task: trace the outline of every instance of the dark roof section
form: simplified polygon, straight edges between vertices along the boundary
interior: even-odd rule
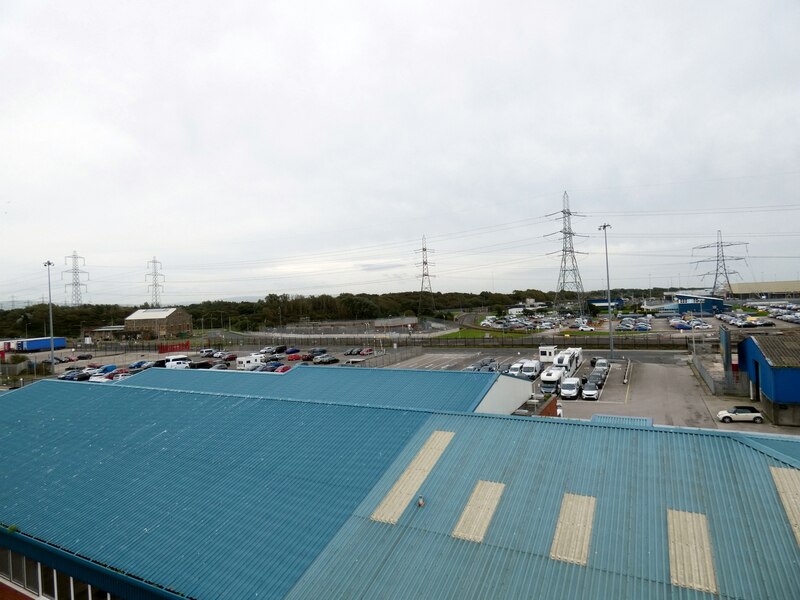
[[[753,336],[753,341],[761,351],[769,364],[775,368],[800,368],[800,335],[790,334],[791,335],[774,336]]]

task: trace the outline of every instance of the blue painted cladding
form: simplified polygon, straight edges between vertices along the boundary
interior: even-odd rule
[[[0,470],[0,521],[14,524],[24,533],[162,586],[197,598],[282,598],[359,504],[428,416],[424,413],[293,402],[67,382],[44,381],[0,397],[0,447],[4,456]]]
[[[432,416],[327,548],[290,593],[289,598],[414,597],[451,598],[735,598],[800,598],[800,552],[770,476],[769,465],[788,466],[728,435],[698,431],[592,425],[588,423],[509,418],[453,416]],[[666,518],[668,509],[704,513],[708,518],[720,596],[671,586]],[[454,431],[455,436],[419,492],[426,498],[425,508],[409,506],[396,526],[369,521],[369,516],[428,436],[435,429]],[[563,494],[568,492],[597,498],[588,563],[585,567],[549,559],[549,555]],[[478,479],[505,483],[506,487],[483,544],[452,539],[451,533]]]
[[[739,368],[745,370],[751,382],[759,382],[759,386],[765,395],[773,402],[787,404],[795,404],[800,403],[800,369],[790,368],[775,368],[771,366],[762,352],[752,338],[748,336],[739,345]]]
[[[299,399],[368,406],[384,406],[460,412],[469,412],[480,402],[499,374],[452,371],[416,371],[406,370],[300,366],[283,374],[197,370],[149,369],[116,384],[128,387],[139,386],[192,391]]]

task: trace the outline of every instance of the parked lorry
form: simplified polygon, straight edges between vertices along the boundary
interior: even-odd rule
[[[50,350],[50,337],[42,337],[40,338],[32,338],[10,341],[13,346],[9,349],[21,352],[33,352]],[[66,348],[66,338],[62,337],[53,337],[53,346],[54,350],[58,350]]]

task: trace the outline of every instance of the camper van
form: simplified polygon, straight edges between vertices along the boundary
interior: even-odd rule
[[[540,377],[540,389],[542,393],[549,394],[557,394],[559,391],[561,382],[564,376],[564,372],[563,369],[551,367],[546,370]]]
[[[561,368],[564,372],[564,377],[571,377],[577,372],[582,362],[582,348],[567,348],[558,354],[553,361],[553,367]]]
[[[265,364],[265,356],[262,354],[253,354],[246,356],[236,358],[236,370],[250,370],[255,367]]]

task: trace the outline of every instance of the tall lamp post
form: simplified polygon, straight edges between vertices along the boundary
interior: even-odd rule
[[[608,312],[609,334],[610,359],[614,358],[613,328],[612,307],[611,303],[610,284],[608,256],[607,241],[607,229],[611,227],[609,224],[605,223],[597,228],[598,230],[602,230],[604,234],[606,271],[607,279],[607,304]]]
[[[55,372],[54,349],[53,324],[52,299],[51,292],[51,286],[50,267],[55,266],[49,259],[43,263],[46,268],[47,266],[48,280],[48,296],[49,318],[50,340],[50,363],[52,371]]]

